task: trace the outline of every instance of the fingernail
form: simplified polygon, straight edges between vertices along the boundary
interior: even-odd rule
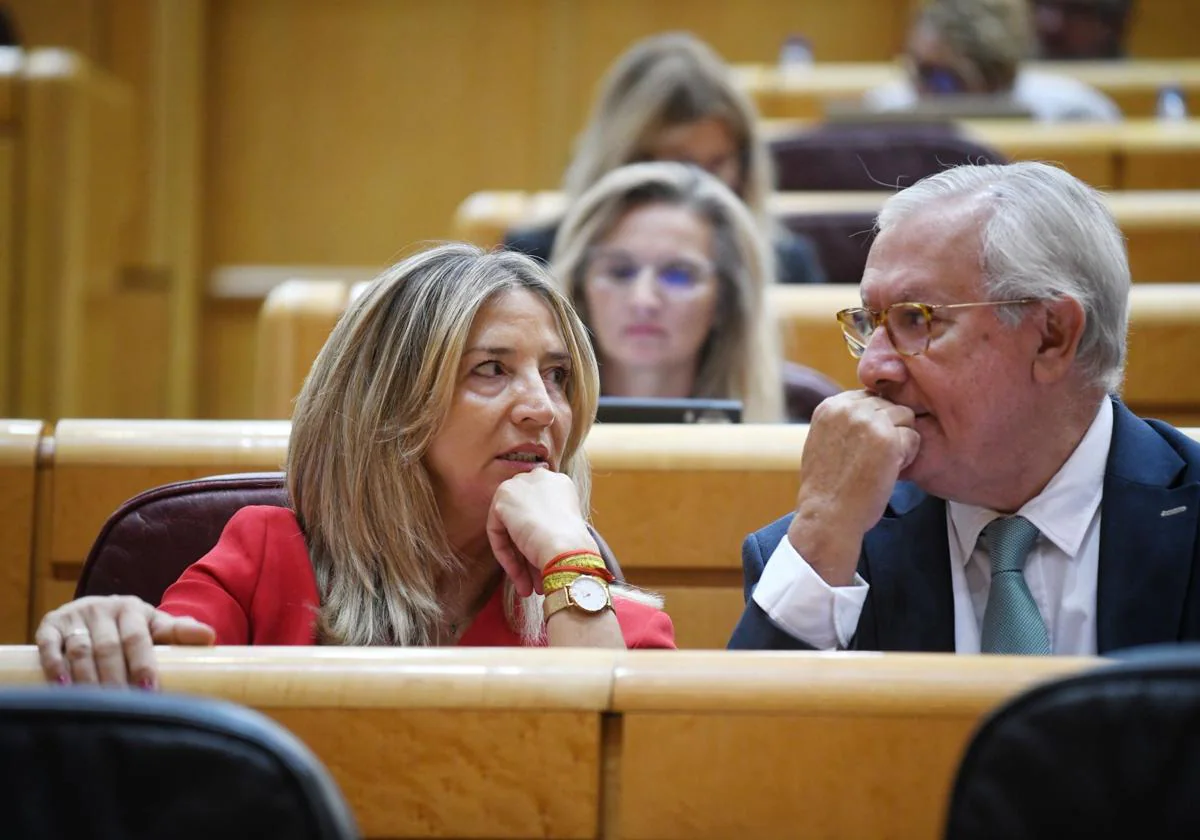
[[[150,678],[143,678],[137,682],[139,687],[140,688],[147,691],[156,691],[156,686],[154,680]]]
[[[67,685],[71,684],[71,680],[69,676],[65,674],[61,674],[56,677],[56,682],[61,685]]]

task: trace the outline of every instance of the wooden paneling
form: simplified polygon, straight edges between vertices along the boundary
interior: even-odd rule
[[[0,542],[0,644],[18,644],[28,639],[31,581],[31,559],[33,555],[34,537],[37,456],[43,425],[40,421],[0,420],[0,513],[3,517],[4,538]]]
[[[155,342],[163,342],[162,326],[146,296],[165,292],[130,281],[123,269],[129,251],[126,226],[132,202],[130,173],[131,163],[132,104],[128,89],[71,53],[54,50],[32,51],[23,67],[23,103],[18,223],[22,254],[16,272],[19,320],[17,330],[16,413],[50,419],[65,415],[154,416],[162,411],[160,396],[150,389],[165,378]]]
[[[1082,669],[1090,660],[1053,658],[1042,660],[914,656],[840,656],[676,653],[622,658],[616,677],[612,705],[622,713],[619,814],[616,835],[631,840],[741,837],[938,838],[945,805],[959,758],[981,716],[1007,694],[1035,682]]]
[[[15,351],[17,338],[19,302],[16,271],[19,260],[17,245],[17,224],[15,210],[16,193],[15,189],[17,157],[17,141],[7,130],[0,137],[0,415],[11,416],[17,414],[16,405],[17,357]]]

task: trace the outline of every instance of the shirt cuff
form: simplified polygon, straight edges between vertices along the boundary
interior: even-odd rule
[[[856,572],[852,586],[831,587],[798,553],[785,535],[772,554],[753,593],[753,599],[779,628],[796,638],[820,650],[848,649],[857,627],[870,585]]]

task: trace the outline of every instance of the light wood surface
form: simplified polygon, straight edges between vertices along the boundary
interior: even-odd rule
[[[566,650],[159,648],[163,688],[218,697],[254,706],[289,727],[330,768],[367,837],[615,837],[630,838],[937,837],[956,765],[976,724],[995,705],[1034,685],[1096,666],[1098,659],[928,655]],[[0,648],[0,684],[31,684],[41,680],[32,647]],[[571,796],[563,797],[546,780],[571,781]]]
[[[623,713],[618,836],[625,838],[715,838],[869,837],[938,838],[948,795],[961,754],[982,715],[1007,695],[1038,682],[1085,669],[1091,660],[1048,658],[1034,663],[1031,659],[863,654],[807,654],[760,653],[736,656],[681,651],[672,657],[653,655],[626,658],[619,664],[612,704]]]
[[[822,116],[829,101],[859,100],[868,90],[905,77],[899,64],[888,62],[819,62],[810,68],[783,70],[768,64],[736,65],[738,78],[764,117],[817,118]],[[1170,83],[1181,86],[1189,103],[1195,103],[1200,93],[1200,62],[1190,50],[1188,59],[1109,62],[1029,62],[1029,69],[1076,78],[1108,95],[1128,118],[1155,116],[1159,89]],[[1200,8],[1192,10],[1200,23]]]
[[[348,284],[334,280],[295,280],[286,281],[270,291],[264,303],[257,321],[255,363],[256,375],[254,416],[264,420],[291,416],[292,405],[313,362],[348,303]]]
[[[1175,190],[1171,191],[1126,191],[1105,193],[1105,200],[1126,236],[1130,263],[1135,282],[1184,283],[1196,280],[1196,266],[1200,265],[1200,190]],[[506,229],[561,212],[563,201],[559,193],[527,193],[523,202],[520,193],[504,192],[493,196],[485,193],[475,194],[463,202],[453,220],[454,237],[489,247],[499,243]],[[875,213],[888,194],[869,192],[790,192],[774,194],[770,203],[772,212],[780,216],[827,213]]]
[[[44,427],[40,421],[0,420],[0,509],[2,513],[4,538],[0,542],[0,644],[18,644],[29,638],[31,575],[31,558],[33,554],[34,518],[37,483],[36,469],[38,448]]]

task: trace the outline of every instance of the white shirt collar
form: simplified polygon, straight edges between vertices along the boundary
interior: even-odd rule
[[[1031,522],[1041,534],[1069,557],[1075,558],[1089,526],[1101,501],[1104,476],[1111,444],[1113,421],[1112,400],[1104,398],[1086,434],[1071,455],[1042,491],[1016,512]],[[950,501],[948,505],[953,529],[952,537],[958,540],[962,562],[966,564],[972,555],[981,532],[986,525],[1003,514],[986,508]]]

